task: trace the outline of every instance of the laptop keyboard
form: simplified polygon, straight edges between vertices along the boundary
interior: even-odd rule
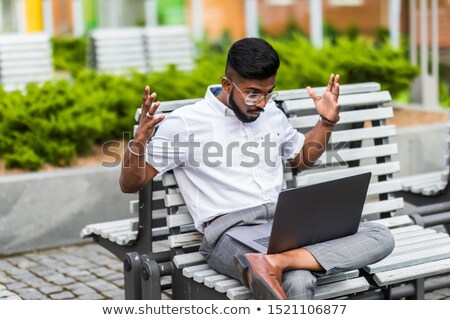
[[[265,247],[268,247],[270,237],[268,236],[260,238],[253,240],[256,242],[261,245]]]

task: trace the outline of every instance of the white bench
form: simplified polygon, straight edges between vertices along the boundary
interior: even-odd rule
[[[185,71],[190,70],[194,67],[194,46],[187,28],[183,26],[165,26],[163,27],[136,28],[98,29],[91,32],[88,51],[88,65],[92,68],[105,73],[121,74],[125,74],[133,70],[143,73],[147,73],[164,70],[169,65],[175,65],[177,69]]]
[[[395,216],[395,211],[403,207],[403,200],[391,197],[391,193],[401,190],[400,181],[392,179],[392,175],[400,170],[400,164],[390,158],[397,153],[397,145],[388,140],[396,134],[395,127],[386,125],[386,119],[393,116],[393,109],[382,105],[390,100],[389,93],[381,90],[378,84],[341,85],[341,120],[330,140],[333,146],[340,145],[339,157],[322,156],[322,165],[293,176],[292,172],[284,173],[288,185],[300,186],[363,172],[371,171],[373,175],[363,213],[363,220],[375,220],[390,227],[398,243],[395,251],[388,257],[377,264],[368,266],[363,270],[355,270],[319,279],[315,299],[327,299],[371,292],[386,297],[401,297],[399,289],[412,286],[412,292],[406,296],[423,297],[424,277],[450,272],[450,245],[448,235],[419,227],[410,216]],[[167,173],[153,181],[151,190],[141,191],[139,201],[132,201],[131,212],[142,212],[150,201],[153,205],[153,217],[159,215],[167,220],[164,225],[153,229],[152,233],[160,237],[151,241],[153,251],[125,254],[126,296],[132,298],[154,299],[160,297],[162,288],[172,288],[173,299],[219,298],[242,299],[251,298],[250,291],[235,280],[212,271],[197,250],[203,236],[193,228],[192,219],[187,211],[173,174]],[[293,126],[303,132],[314,126],[318,119],[314,107],[305,90],[282,91],[277,99],[279,104],[288,115]],[[96,239],[108,238],[125,246],[134,246],[142,240],[144,225],[140,218],[138,223],[131,219],[120,221],[121,229],[117,231],[110,225],[96,225],[97,230],[89,226],[84,229],[82,235]],[[199,99],[161,103],[159,112],[168,112]],[[172,275],[171,284],[159,282],[160,276]],[[315,88],[319,96],[324,88]],[[139,109],[136,115],[137,122],[140,115]],[[148,204],[147,211],[152,209]]]
[[[0,82],[6,91],[19,90],[24,90],[28,83],[38,83],[40,84],[53,78],[53,65],[51,44],[49,35],[42,33],[32,33],[30,34],[4,34],[0,35]]]
[[[184,26],[168,26],[164,27],[151,27],[144,30],[145,43],[146,47],[150,71],[161,71],[167,68],[168,65],[174,65],[179,70],[188,71],[194,68],[194,46],[190,36],[188,28]]]
[[[92,68],[105,73],[124,74],[131,70],[135,70],[144,73],[148,72],[148,67],[146,51],[142,35],[143,31],[142,28],[120,28],[115,29],[98,29],[91,32],[89,37],[88,58],[88,65]]]

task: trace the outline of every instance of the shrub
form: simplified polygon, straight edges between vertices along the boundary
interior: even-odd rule
[[[136,108],[140,106],[145,85],[151,85],[151,90],[157,92],[160,101],[202,97],[208,85],[218,83],[224,74],[226,51],[225,44],[213,46],[203,44],[199,47],[200,56],[197,60],[197,67],[190,72],[181,72],[172,66],[161,72],[156,72],[149,75],[131,73],[125,76],[117,76],[97,73],[84,67],[85,47],[85,40],[55,40],[55,64],[60,68],[66,68],[72,71],[73,79],[48,82],[41,86],[31,84],[27,86],[26,95],[19,91],[7,93],[0,88],[0,153],[3,157],[8,168],[22,168],[30,170],[37,170],[45,163],[60,166],[66,166],[72,164],[76,156],[88,154],[95,143],[100,143],[114,139],[122,139],[125,133],[131,131]],[[343,84],[370,81],[377,81],[394,95],[408,87],[411,79],[417,74],[417,68],[413,67],[403,58],[402,53],[385,45],[375,48],[371,43],[359,38],[354,40],[338,39],[335,46],[327,42],[321,51],[310,45],[309,41],[300,35],[292,34],[288,38],[278,39],[269,39],[280,55],[281,65],[277,81],[277,89],[290,89],[309,86],[323,86],[328,80],[330,72],[341,73]],[[71,47],[75,48],[73,53],[69,53]]]

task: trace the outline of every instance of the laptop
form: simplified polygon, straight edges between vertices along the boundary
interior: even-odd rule
[[[313,244],[351,235],[357,232],[371,177],[371,173],[369,172],[325,182],[281,191],[279,195],[274,218],[271,223],[257,225],[250,228],[243,226],[230,229],[226,233],[238,241],[258,252],[269,254],[282,252],[293,249],[304,247]]]

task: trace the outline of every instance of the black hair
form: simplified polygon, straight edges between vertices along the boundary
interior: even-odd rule
[[[276,74],[280,64],[278,53],[276,51],[269,43],[262,39],[256,38],[244,38],[234,43],[228,52],[225,75],[230,67],[243,78],[248,79],[254,79],[261,80],[266,79]]]

